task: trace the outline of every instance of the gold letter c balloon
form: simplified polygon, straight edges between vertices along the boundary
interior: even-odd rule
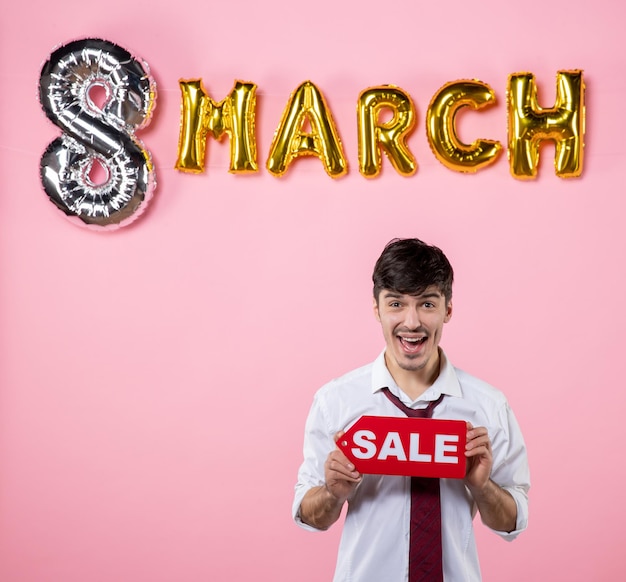
[[[426,119],[427,135],[432,151],[440,162],[450,169],[461,172],[475,172],[495,162],[502,148],[501,144],[496,141],[479,139],[468,145],[461,142],[457,134],[455,122],[456,115],[461,108],[466,107],[478,110],[495,104],[495,93],[487,84],[474,80],[462,80],[446,84],[435,94],[429,106]]]

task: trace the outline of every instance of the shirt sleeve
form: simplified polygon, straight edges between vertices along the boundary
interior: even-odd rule
[[[510,493],[515,501],[517,508],[516,529],[510,532],[493,531],[507,541],[512,541],[528,527],[528,494],[530,487],[530,475],[525,442],[516,418],[508,403],[505,403],[500,409],[498,417],[500,429],[492,436],[492,447],[494,458],[494,464],[492,472],[492,480],[501,487]]]
[[[327,456],[335,446],[333,437],[334,432],[329,422],[322,395],[318,392],[315,397],[305,424],[305,429],[303,451],[304,460],[299,470],[292,510],[293,518],[298,525],[305,529],[313,531],[320,531],[304,523],[300,518],[299,511],[302,500],[306,493],[312,488],[324,484],[325,480],[324,467]]]

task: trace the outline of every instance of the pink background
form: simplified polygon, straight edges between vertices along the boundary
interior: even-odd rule
[[[624,95],[624,6],[614,0],[510,3],[330,1],[131,2],[116,0],[86,5],[82,0],[18,2],[0,25],[0,578],[3,582],[234,581],[318,582],[331,579],[340,527],[322,535],[300,531],[290,519],[292,492],[300,460],[303,425],[314,391],[325,381],[376,357],[384,342],[371,312],[370,271],[383,245],[395,236],[417,236],[444,248],[456,269],[455,312],[442,342],[454,363],[502,388],[509,397],[527,438],[533,482],[529,531],[508,545],[476,523],[485,581],[614,581],[624,572],[624,390],[622,376],[625,280]],[[114,233],[97,233],[72,225],[46,200],[38,176],[39,155],[60,132],[46,119],[36,99],[40,67],[56,45],[87,36],[105,37],[148,61],[158,85],[158,106],[152,125],[138,135],[154,156],[159,184],[147,215]],[[495,165],[473,176],[454,173],[435,160],[425,138],[424,119],[431,97],[446,82],[473,77],[490,84],[499,99],[495,109],[461,116],[461,136],[497,139],[506,146],[506,85],[509,74],[528,70],[536,75],[543,107],[553,105],[557,70],[584,69],[587,88],[587,126],[584,173],[580,179],[561,180],[553,172],[553,145],[543,147],[539,179],[527,183],[511,178],[505,154]],[[180,107],[179,78],[201,78],[214,99],[226,97],[236,78],[258,84],[257,133],[261,171],[248,177],[228,174],[229,143],[210,141],[206,174],[188,175],[175,171]],[[264,170],[271,140],[291,92],[308,78],[324,93],[335,118],[351,169],[343,179],[330,180],[317,158],[298,159],[281,180]],[[385,161],[381,177],[368,181],[358,173],[356,103],[360,90],[389,82],[412,94],[419,126],[408,142],[420,165],[416,176],[403,178]]]

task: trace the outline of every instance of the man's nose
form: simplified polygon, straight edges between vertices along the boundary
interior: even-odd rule
[[[418,310],[415,308],[411,308],[406,310],[404,325],[410,330],[414,330],[418,329],[421,325],[421,323]]]

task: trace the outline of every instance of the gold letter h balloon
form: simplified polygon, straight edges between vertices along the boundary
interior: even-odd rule
[[[509,131],[509,156],[511,173],[518,178],[527,179],[536,177],[539,154],[539,145],[544,140],[554,140],[556,144],[555,169],[559,177],[576,177],[581,174],[583,162],[583,138],[585,126],[584,84],[581,71],[558,71],[557,76],[557,93],[555,106],[550,109],[540,109],[537,100],[537,88],[532,74],[528,73],[515,74],[510,76],[508,95]]]

